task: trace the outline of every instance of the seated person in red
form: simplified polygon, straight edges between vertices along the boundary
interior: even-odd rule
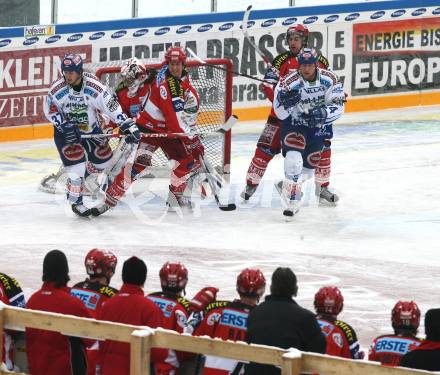
[[[85,346],[82,339],[77,337],[69,337],[57,332],[38,329],[26,328],[26,344],[29,368],[29,372],[33,375],[85,375],[87,371],[87,362],[85,352]],[[70,289],[66,286],[70,279],[67,259],[64,253],[59,250],[52,250],[46,254],[43,263],[43,287],[30,297],[27,305],[28,309],[45,311],[88,318],[92,318],[89,311],[80,300],[70,294]]]
[[[415,336],[420,323],[420,311],[416,303],[412,301],[398,301],[394,307],[391,316],[392,326],[394,330],[394,334],[382,335],[376,338],[371,345],[368,359],[371,361],[377,361],[384,365],[393,366],[399,366],[402,357],[407,353],[413,350],[420,345],[421,340]]]
[[[147,275],[147,268],[145,263],[140,259],[133,256],[124,262],[122,273],[122,278],[123,284],[118,294],[110,299],[102,306],[98,319],[100,320],[134,325],[145,326],[152,328],[163,327],[163,315],[161,311],[154,302],[144,297],[144,293],[143,289]],[[130,375],[130,344],[111,340],[107,340],[100,343],[99,352],[99,365],[101,375]],[[157,348],[151,348],[151,361],[153,366],[159,363],[166,362],[177,367],[176,357],[174,351]]]
[[[325,337],[327,342],[326,349],[326,354],[352,359],[362,359],[364,356],[364,352],[360,351],[360,346],[355,331],[349,324],[337,319],[338,314],[342,311],[344,299],[340,291],[337,287],[327,286],[321,288],[315,295],[314,304],[317,315],[318,322]]]

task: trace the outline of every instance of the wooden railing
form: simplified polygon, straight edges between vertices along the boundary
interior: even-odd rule
[[[59,332],[66,335],[100,339],[107,339],[130,343],[130,375],[150,375],[150,348],[159,347],[218,356],[239,360],[244,362],[248,361],[279,366],[283,375],[298,375],[302,373],[318,373],[328,375],[351,375],[355,374],[376,375],[395,375],[432,374],[432,372],[419,371],[400,368],[385,367],[373,362],[348,360],[329,356],[302,352],[295,350],[285,350],[256,345],[250,345],[240,342],[236,343],[203,337],[196,337],[178,334],[172,331],[114,323],[99,321],[71,316],[23,309],[6,306],[0,303],[0,336],[5,326],[12,329],[35,328]],[[11,373],[0,370],[0,375]],[[0,354],[3,343],[0,339]]]

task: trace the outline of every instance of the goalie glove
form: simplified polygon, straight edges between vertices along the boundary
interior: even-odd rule
[[[300,102],[301,98],[301,94],[299,91],[295,90],[281,90],[278,92],[278,96],[277,98],[279,103],[283,106],[285,110],[288,110],[296,105]]]
[[[324,124],[327,118],[327,112],[325,107],[316,107],[306,112],[302,113],[301,115],[302,119],[306,122],[309,127],[322,127]]]
[[[191,311],[196,312],[203,311],[208,305],[216,300],[216,296],[219,289],[214,287],[205,287],[200,290],[190,301],[190,307]]]
[[[78,144],[81,143],[81,135],[78,127],[76,124],[68,122],[63,125],[62,128],[64,136],[65,142],[68,145]]]
[[[139,143],[141,136],[139,129],[135,122],[130,118],[127,118],[119,127],[122,133],[126,135],[125,139],[126,143]]]

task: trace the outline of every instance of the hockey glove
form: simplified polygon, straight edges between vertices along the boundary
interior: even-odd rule
[[[65,142],[68,145],[79,144],[81,141],[81,134],[77,125],[73,123],[65,123],[63,126],[63,130]]]
[[[280,104],[287,110],[293,107],[299,103],[301,99],[301,94],[299,91],[295,90],[289,91],[291,90],[281,90],[278,92],[278,96],[277,98]]]
[[[324,124],[327,118],[327,112],[325,108],[326,107],[316,107],[306,113],[303,113],[302,116],[303,120],[307,123],[309,127],[322,127]]]
[[[119,127],[122,133],[126,135],[125,140],[126,143],[139,143],[141,136],[141,134],[138,127],[134,121],[130,118],[127,118]]]
[[[216,300],[216,296],[219,289],[214,287],[205,287],[200,290],[190,301],[190,309],[194,312],[203,311],[208,305]]]

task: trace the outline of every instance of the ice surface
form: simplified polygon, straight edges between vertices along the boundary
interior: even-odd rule
[[[37,186],[43,176],[57,170],[59,163],[57,153],[51,140],[0,144],[0,247],[2,254],[1,271],[16,277],[22,285],[27,296],[41,285],[42,259],[48,250],[58,248],[67,252],[73,283],[85,278],[83,262],[85,252],[94,247],[111,248],[120,259],[113,285],[120,287],[122,262],[134,253],[145,260],[149,268],[146,290],[150,292],[159,289],[158,270],[165,261],[181,261],[189,268],[188,296],[192,296],[201,287],[212,285],[220,287],[219,298],[234,299],[236,275],[242,268],[252,266],[261,268],[270,284],[270,275],[277,266],[289,266],[296,272],[299,282],[298,302],[311,310],[313,296],[319,287],[330,284],[340,286],[345,299],[344,310],[340,317],[355,328],[363,346],[367,346],[376,335],[390,331],[390,311],[397,299],[415,299],[424,313],[428,308],[439,307],[438,289],[440,228],[440,146],[439,107],[414,110],[385,111],[378,114],[350,114],[335,128],[331,184],[341,197],[338,207],[318,207],[312,198],[292,222],[286,224],[274,184],[283,174],[283,158],[277,157],[272,162],[256,195],[245,205],[239,198],[248,165],[253,154],[262,122],[238,124],[233,139],[230,199],[237,201],[238,209],[233,212],[223,212],[217,209],[213,200],[202,202],[200,210],[182,217],[164,211],[167,183],[164,179],[142,181],[117,209],[98,218],[89,220],[75,217],[65,205],[63,196],[39,192]]]

